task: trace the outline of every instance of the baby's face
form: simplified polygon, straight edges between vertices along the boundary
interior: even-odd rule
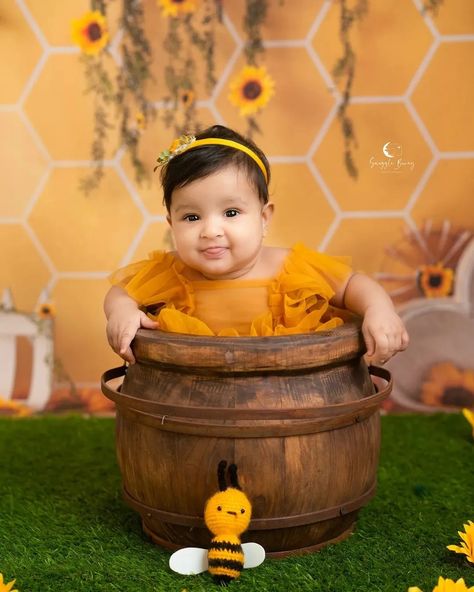
[[[249,181],[245,172],[234,166],[230,166],[219,170],[215,173],[174,190],[168,220],[171,226],[177,251],[180,258],[187,266],[197,271],[206,279],[229,279],[242,278],[251,275],[252,271],[259,262],[262,242],[266,227],[271,217],[272,208],[270,204],[262,205],[256,189]]]

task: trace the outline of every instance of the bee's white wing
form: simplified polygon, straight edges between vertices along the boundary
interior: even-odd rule
[[[172,554],[169,560],[169,567],[174,571],[182,575],[195,575],[203,572],[208,569],[208,563],[207,550],[205,549],[193,547],[188,547],[180,549]]]
[[[257,543],[252,542],[248,543],[243,543],[242,547],[244,554],[244,568],[253,568],[259,565],[264,562],[265,556],[265,551],[263,547]]]

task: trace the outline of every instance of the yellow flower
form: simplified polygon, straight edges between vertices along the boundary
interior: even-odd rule
[[[455,407],[474,407],[474,370],[463,370],[458,368],[448,361],[431,366],[428,376],[421,386],[421,400],[426,404],[435,406],[440,405]]]
[[[462,411],[462,412],[464,416],[471,425],[472,429],[473,436],[474,438],[474,411],[470,410],[471,409],[464,408]]]
[[[434,265],[422,265],[418,270],[418,283],[423,293],[427,298],[440,297],[444,297],[450,295],[453,287],[454,274],[452,269],[445,267],[441,264]]]
[[[158,5],[162,11],[162,15],[165,17],[171,16],[172,17],[177,17],[181,15],[195,12],[196,8],[197,0],[158,0]]]
[[[161,165],[167,164],[171,159],[182,152],[196,140],[195,136],[191,135],[183,135],[178,138],[174,140],[168,149],[161,152],[157,159],[158,165],[153,169],[155,170]]]
[[[72,20],[72,38],[74,43],[79,46],[84,53],[90,55],[96,55],[106,46],[109,40],[109,33],[107,29],[106,21],[104,15],[98,11],[90,11],[80,18]]]
[[[23,417],[28,416],[32,414],[31,408],[27,406],[16,400],[4,399],[0,396],[0,415],[7,415],[19,417]],[[2,592],[2,588],[0,586],[0,592]]]
[[[54,305],[51,303],[43,302],[39,307],[37,311],[37,315],[42,319],[52,318],[55,317],[56,310],[55,309]]]
[[[182,105],[187,106],[193,103],[195,99],[195,94],[192,89],[187,90],[185,89],[181,91],[180,96],[180,100],[182,104]]]
[[[0,592],[18,592],[18,590],[12,590],[13,585],[14,585],[16,580],[13,580],[7,584],[5,584],[3,578],[3,574],[0,573]]]
[[[230,93],[228,97],[232,104],[240,108],[239,112],[241,116],[246,116],[255,113],[261,108],[265,106],[273,95],[275,83],[267,72],[265,67],[245,66],[241,72],[232,79],[230,86]]]
[[[445,579],[440,576],[438,582],[438,583],[432,591],[433,592],[474,592],[474,586],[469,588],[468,589],[463,579],[459,579],[455,582],[450,579]],[[417,587],[410,587],[407,592],[423,592]]]
[[[136,124],[138,129],[143,130],[146,128],[146,121],[144,113],[140,111],[135,114],[135,118]]]
[[[455,553],[465,554],[468,561],[474,564],[474,523],[468,519],[468,523],[463,525],[465,532],[457,531],[462,540],[461,546],[451,545],[447,546],[448,549],[457,552]]]

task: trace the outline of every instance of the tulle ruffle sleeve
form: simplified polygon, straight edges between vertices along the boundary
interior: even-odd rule
[[[114,272],[109,278],[112,284],[122,287],[140,306],[151,307],[171,304],[173,308],[187,314],[192,314],[194,308],[188,283],[182,274],[181,264],[172,254],[160,251],[155,251],[150,254],[148,259],[131,264]]]
[[[343,324],[343,320],[339,314],[337,309],[330,305],[330,301],[340,287],[346,283],[352,272],[350,265],[350,258],[342,257],[334,257],[313,251],[301,244],[296,244],[288,256],[282,272],[271,285],[269,297],[270,314],[262,315],[252,323],[252,334],[257,335],[269,335],[292,334],[328,330]]]

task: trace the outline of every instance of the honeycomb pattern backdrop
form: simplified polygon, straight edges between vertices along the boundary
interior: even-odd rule
[[[352,37],[358,61],[350,115],[354,122],[358,146],[354,156],[360,174],[356,181],[347,174],[343,162],[343,142],[336,114],[341,95],[330,74],[342,51],[339,35],[339,4],[328,0],[271,1],[268,18],[263,30],[265,51],[262,61],[275,81],[275,95],[257,118],[263,133],[255,138],[268,155],[273,168],[272,194],[277,213],[267,243],[288,246],[299,240],[332,254],[352,254],[356,268],[371,273],[384,269],[384,248],[400,240],[408,228],[414,233],[428,218],[436,224],[446,219],[461,227],[473,226],[474,150],[474,77],[474,2],[470,0],[444,0],[437,14],[424,14],[419,0],[369,0],[369,13],[354,29]],[[170,246],[158,182],[137,186],[130,162],[112,135],[107,151],[105,176],[99,190],[86,197],[78,186],[89,165],[93,126],[93,98],[85,93],[85,79],[79,49],[71,44],[70,22],[90,9],[88,0],[2,0],[0,14],[0,288],[10,287],[18,310],[34,310],[45,287],[56,307],[55,348],[62,367],[79,388],[95,388],[103,371],[119,361],[106,345],[102,304],[109,272],[156,249]],[[222,123],[244,131],[245,123],[228,99],[230,78],[244,65],[242,22],[245,0],[224,1],[223,23],[217,33],[217,84],[210,95],[203,88],[196,96],[200,123]],[[155,57],[150,95],[162,108],[164,62],[159,53],[168,23],[154,0],[145,1],[146,21]],[[158,152],[169,145],[173,134],[158,117],[143,134],[142,157],[151,168]],[[382,151],[392,141],[405,164],[394,174],[382,169],[389,156]],[[119,55],[118,2],[111,2],[112,53]]]

